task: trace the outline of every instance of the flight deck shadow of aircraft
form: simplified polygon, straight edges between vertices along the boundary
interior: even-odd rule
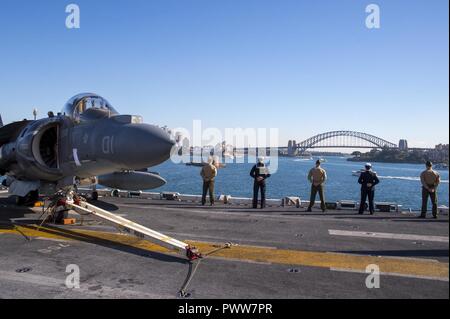
[[[21,206],[17,206],[13,204],[13,198],[0,198],[0,229],[10,229],[14,228],[12,220],[19,218],[26,218],[26,215],[31,214],[35,214],[35,212],[29,208]]]
[[[49,234],[56,235],[66,238],[83,242],[90,243],[140,256],[141,256],[167,262],[174,262],[182,264],[186,264],[188,261],[184,258],[147,250],[131,246],[126,244],[81,233],[68,229],[50,225],[45,223],[42,228],[38,228],[41,232],[45,232]],[[12,198],[0,198],[0,229],[5,229],[10,230],[18,226],[32,230],[38,230],[36,224],[41,222],[36,218],[26,217],[32,215],[37,215],[37,213],[30,208],[12,204],[13,200]],[[112,208],[109,206],[116,206],[105,203],[108,208]],[[103,204],[105,202],[100,202],[99,206]],[[19,230],[18,233],[24,235]],[[21,219],[17,221],[13,221],[16,219]],[[97,200],[95,204],[99,204]]]
[[[52,235],[60,236],[65,238],[82,242],[89,243],[112,249],[113,249],[143,257],[150,258],[166,262],[170,262],[184,264],[188,264],[188,261],[184,258],[180,257],[148,250],[128,245],[123,243],[78,232],[67,229],[49,225],[45,225],[45,227],[38,229],[42,232],[45,232]],[[36,225],[20,224],[20,226],[32,230],[38,230]]]

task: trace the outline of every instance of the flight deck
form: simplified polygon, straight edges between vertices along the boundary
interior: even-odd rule
[[[15,206],[4,192],[0,197],[0,298],[228,298],[449,298],[449,220],[447,214],[441,214],[438,219],[418,219],[415,212],[378,212],[374,215],[359,215],[353,210],[336,210],[304,212],[304,208],[290,207],[269,207],[263,210],[236,205],[217,204],[213,207],[171,200],[105,197],[91,203],[105,210],[197,247],[205,257],[191,261],[167,248],[122,232],[97,220],[78,217],[75,225],[40,224],[41,207],[30,208]],[[67,266],[74,264],[80,268],[80,288],[66,288]],[[368,288],[366,284],[369,265],[380,267],[379,288]],[[185,294],[179,294],[183,287]]]

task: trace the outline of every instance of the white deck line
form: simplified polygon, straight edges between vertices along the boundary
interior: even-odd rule
[[[440,277],[424,276],[408,274],[393,273],[387,272],[380,272],[380,276],[389,276],[402,277],[418,279],[431,280],[449,282],[449,278],[447,277]],[[330,271],[344,272],[357,273],[369,275],[369,274],[362,270],[349,269],[343,268],[330,268]]]
[[[418,241],[423,241],[440,242],[449,243],[449,237],[441,236],[426,235],[404,234],[387,233],[373,232],[353,231],[339,230],[332,230],[328,230],[329,235],[341,236],[358,237],[373,238],[384,239],[409,240]]]

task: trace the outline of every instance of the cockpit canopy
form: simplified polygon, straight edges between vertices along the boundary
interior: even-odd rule
[[[110,104],[107,100],[100,96],[92,93],[83,93],[75,96],[70,99],[66,104],[62,112],[67,116],[75,119],[86,118],[98,118],[109,117],[113,115],[117,115],[118,113]]]

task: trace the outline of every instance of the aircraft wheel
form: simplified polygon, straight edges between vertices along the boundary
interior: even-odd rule
[[[14,201],[16,205],[20,206],[24,204],[25,202],[25,197],[19,196],[14,196]]]
[[[92,200],[98,200],[98,193],[99,192],[96,191],[92,192]]]
[[[39,199],[39,191],[35,190],[37,191],[30,191],[25,197],[19,196],[15,196],[15,201],[16,205],[21,206],[34,206],[34,205]]]
[[[33,191],[32,191],[28,194],[29,198],[29,201],[32,202],[33,202],[33,204],[39,200],[39,191],[37,190]]]

